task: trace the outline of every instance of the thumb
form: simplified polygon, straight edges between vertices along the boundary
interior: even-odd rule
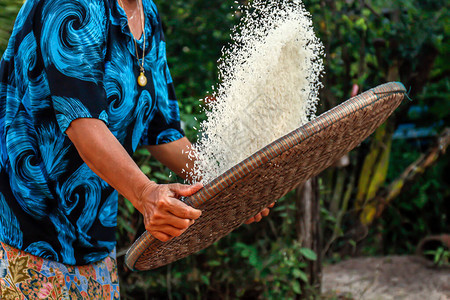
[[[171,184],[170,186],[170,190],[174,192],[176,195],[181,196],[186,196],[184,197],[190,196],[197,192],[198,191],[202,188],[203,188],[203,184],[199,183],[195,183],[197,184],[191,185],[175,184]]]

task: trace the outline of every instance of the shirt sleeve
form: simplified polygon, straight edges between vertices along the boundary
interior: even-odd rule
[[[42,2],[41,11],[38,15],[37,30],[37,36],[50,90],[52,102],[58,124],[62,132],[66,131],[72,121],[78,118],[98,118],[108,123],[107,108],[107,100],[103,82],[107,39],[107,24],[105,6],[103,0],[47,0]]]
[[[158,15],[158,25],[156,27],[154,38],[158,45],[156,62],[151,64],[154,67],[151,69],[155,92],[156,110],[154,116],[148,123],[146,127],[140,145],[157,145],[175,141],[185,136],[185,134],[181,127],[180,118],[179,106],[177,101],[173,82],[167,62],[165,41],[160,20]]]

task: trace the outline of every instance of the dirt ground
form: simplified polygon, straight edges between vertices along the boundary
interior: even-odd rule
[[[373,257],[357,258],[351,259],[332,265],[325,266],[323,270],[322,289],[323,294],[335,299],[359,299],[382,300],[397,299],[418,300],[450,300],[450,267],[445,267],[437,268],[430,262],[421,257],[411,256],[389,256],[387,257]]]

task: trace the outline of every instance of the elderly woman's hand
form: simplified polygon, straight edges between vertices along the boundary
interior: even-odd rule
[[[180,196],[190,196],[202,188],[202,184],[189,185],[175,184],[157,185],[159,184],[150,184],[143,191],[140,198],[140,205],[139,209],[144,217],[144,222],[146,230],[156,238],[164,242],[168,241],[173,238],[180,235],[201,216],[201,211],[187,205],[178,199]]]
[[[254,222],[258,222],[261,221],[262,218],[268,216],[270,212],[270,208],[272,208],[275,204],[275,202],[269,205],[269,206],[253,217],[249,219],[244,223],[246,224],[250,224]]]

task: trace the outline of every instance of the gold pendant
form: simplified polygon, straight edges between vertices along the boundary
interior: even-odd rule
[[[139,75],[137,80],[138,84],[142,87],[146,86],[147,82],[147,79],[145,75],[144,76],[144,72],[140,72],[140,75]]]

